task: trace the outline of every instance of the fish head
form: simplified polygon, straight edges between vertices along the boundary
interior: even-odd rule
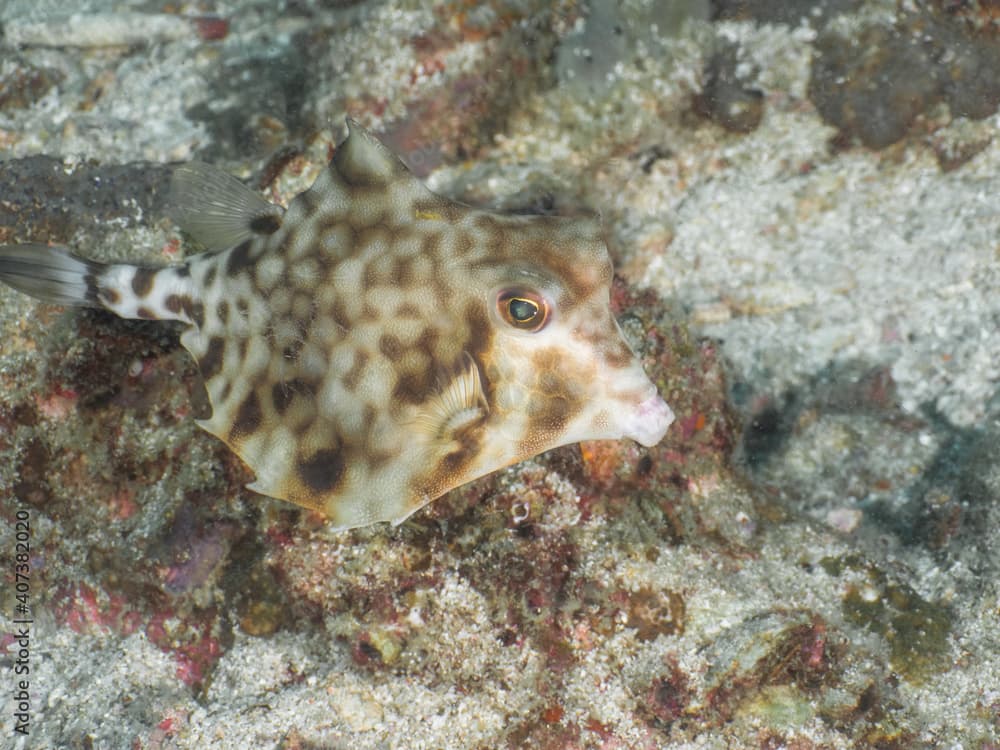
[[[610,308],[612,265],[598,220],[588,218],[491,216],[495,235],[503,240],[491,242],[492,252],[469,263],[464,274],[468,294],[476,296],[490,328],[485,345],[475,352],[489,413],[484,425],[486,432],[484,458],[494,457],[494,463],[511,463],[566,444],[590,440],[630,438],[648,447],[660,442],[674,417],[626,340]],[[484,472],[498,467],[482,465]]]

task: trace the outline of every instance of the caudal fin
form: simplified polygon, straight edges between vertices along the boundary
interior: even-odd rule
[[[201,326],[203,309],[196,296],[187,265],[154,267],[139,266],[131,264],[106,264],[81,258],[62,248],[33,243],[0,246],[0,282],[47,303],[104,308],[122,317],[180,321]]]
[[[78,257],[62,247],[50,247],[43,244],[28,244],[0,246],[0,281],[19,291],[46,302],[63,305],[102,306],[98,298],[97,278],[104,265]]]

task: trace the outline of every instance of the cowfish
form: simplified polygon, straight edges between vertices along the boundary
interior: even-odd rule
[[[598,219],[499,214],[466,206],[435,194],[409,172],[401,160],[354,121],[348,120],[348,135],[312,185],[282,210],[227,174],[198,161],[176,167],[171,180],[171,216],[207,250],[180,263],[158,266],[88,261],[63,247],[29,244],[0,246],[0,281],[47,303],[100,307],[122,317],[182,322],[181,343],[198,363],[213,413],[198,424],[233,449],[257,477],[249,489],[323,513],[334,528],[353,528],[381,521],[397,523],[453,488],[558,446],[588,440],[629,438],[649,447],[661,441],[674,417],[623,336],[610,308],[612,265]]]

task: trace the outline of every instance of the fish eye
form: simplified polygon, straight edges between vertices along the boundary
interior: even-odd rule
[[[545,299],[540,295],[529,290],[519,289],[502,291],[497,297],[497,305],[501,318],[508,324],[518,329],[531,332],[539,331],[546,323],[549,317],[549,306]]]
[[[540,312],[540,308],[534,301],[523,298],[512,298],[507,302],[509,316],[516,324],[530,324]]]

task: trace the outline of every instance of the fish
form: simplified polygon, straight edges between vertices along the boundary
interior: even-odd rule
[[[170,217],[205,250],[175,264],[101,263],[78,256],[65,247],[35,243],[0,246],[0,282],[49,304],[103,308],[124,318],[181,322],[181,343],[199,365],[212,413],[197,424],[227,444],[256,476],[248,489],[322,513],[332,529],[348,529],[380,522],[398,523],[451,489],[564,444],[629,438],[651,448],[663,438],[674,416],[625,339],[611,309],[612,264],[598,217],[507,215],[471,207],[432,193],[389,148],[349,118],[348,134],[310,188],[280,208],[221,170],[196,161],[176,167],[171,178]]]

